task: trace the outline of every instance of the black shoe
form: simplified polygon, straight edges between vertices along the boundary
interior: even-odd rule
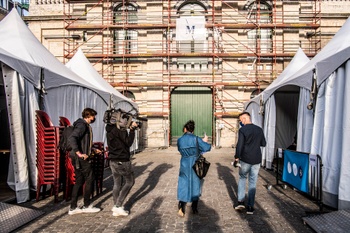
[[[237,210],[241,210],[245,209],[245,207],[244,202],[238,202],[237,206],[234,207],[236,211]]]
[[[191,208],[192,207],[193,214],[198,214],[198,208],[197,210],[198,204],[198,199],[197,201],[193,201],[192,204]]]
[[[254,208],[252,206],[248,206],[247,209],[247,214],[249,215],[253,215],[254,213]]]

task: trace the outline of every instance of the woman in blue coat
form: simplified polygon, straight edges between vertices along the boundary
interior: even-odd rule
[[[199,154],[210,151],[211,145],[207,143],[208,137],[205,135],[203,139],[194,135],[195,123],[193,120],[189,120],[184,126],[184,134],[179,138],[177,142],[178,150],[181,154],[180,167],[178,182],[177,198],[179,201],[178,208],[178,212],[179,216],[185,216],[185,207],[187,202],[192,202],[192,210],[194,214],[198,213],[197,207],[199,198],[201,195],[201,181],[195,173],[192,167],[194,164],[198,156],[197,153],[197,140],[198,142],[198,150]]]

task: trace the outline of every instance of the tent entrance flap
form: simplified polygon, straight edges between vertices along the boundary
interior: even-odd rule
[[[275,92],[276,114],[276,120],[275,143],[275,148],[287,148],[296,140],[297,130],[298,105],[299,101],[299,92]]]
[[[11,144],[9,126],[8,112],[7,110],[6,97],[2,75],[2,70],[0,67],[0,134],[2,135],[2,139],[0,141],[0,201],[5,201],[15,199],[15,192],[9,187],[7,183],[9,166],[10,158],[10,148]]]
[[[10,138],[9,123],[7,107],[6,100],[6,96],[4,86],[4,82],[2,76],[3,76],[2,71],[2,69],[0,69],[0,132],[2,136],[2,138],[0,141],[0,149],[1,151],[10,150]]]

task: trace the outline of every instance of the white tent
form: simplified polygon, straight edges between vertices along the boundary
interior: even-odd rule
[[[280,147],[285,148],[292,144],[298,128],[298,136],[305,134],[305,129],[300,126],[308,119],[312,119],[312,114],[307,114],[311,117],[306,117],[303,113],[302,107],[308,103],[308,99],[304,100],[305,93],[308,93],[311,86],[311,80],[306,82],[300,78],[295,80],[291,79],[295,73],[310,61],[300,47],[292,60],[283,72],[261,93],[256,97],[245,104],[245,109],[252,114],[252,123],[262,126],[267,142],[267,146],[262,149],[263,158],[262,165],[270,169],[271,168],[276,149]],[[301,146],[305,140],[302,140],[299,146]],[[310,138],[311,136],[311,130],[309,130]],[[298,102],[300,106],[298,108]]]
[[[124,109],[123,110],[132,114],[136,114],[137,107],[135,103],[130,101],[130,100],[119,92],[108,83],[96,70],[91,64],[84,54],[80,48],[79,48],[73,57],[69,61],[66,65],[67,67],[82,78],[87,82],[93,86],[108,93],[110,93],[111,97],[111,107]]]
[[[77,75],[66,67],[60,62],[41,44],[31,32],[22,20],[16,11],[12,10],[0,23],[0,51],[1,73],[0,85],[4,86],[6,96],[7,108],[9,115],[9,123],[11,135],[11,147],[10,162],[8,178],[8,184],[16,191],[17,201],[22,202],[29,200],[29,189],[36,189],[37,170],[36,172],[35,111],[40,107],[47,112],[55,125],[58,125],[58,117],[62,115],[74,120],[81,117],[81,111],[86,107],[94,108],[99,114],[96,121],[93,125],[94,135],[94,141],[103,140],[103,133],[100,129],[105,127],[102,121],[103,114],[109,104],[110,98],[110,93],[92,85]],[[131,107],[137,110],[137,106],[129,100]]]
[[[332,39],[315,57],[315,71],[317,79],[318,92],[315,110],[315,120],[312,141],[311,154],[320,154],[323,164],[323,202],[328,205],[340,209],[346,209],[350,208],[350,144],[348,139],[350,138],[350,96],[349,94],[350,86],[350,19],[349,17],[345,23]]]
[[[119,108],[134,115],[138,112],[136,112],[135,104],[130,105],[130,101],[126,99],[126,97],[119,92],[114,88],[104,79],[101,76],[91,64],[84,54],[80,48],[79,48],[75,54],[66,65],[68,68],[84,79],[89,83],[94,86],[111,94],[111,107],[115,108]],[[135,152],[138,148],[137,139],[130,149]],[[136,131],[136,135],[135,139],[139,138],[138,137],[138,131]],[[105,131],[105,129],[102,130]]]

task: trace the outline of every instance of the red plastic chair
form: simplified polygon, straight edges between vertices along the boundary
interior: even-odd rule
[[[37,167],[38,171],[37,184],[36,200],[39,200],[40,191],[42,190],[42,194],[43,198],[45,197],[47,185],[51,185],[51,191],[50,195],[55,195],[55,201],[58,202],[59,180],[59,176],[60,166],[58,145],[59,139],[59,128],[54,126],[46,112],[37,109],[36,114],[37,148]]]
[[[72,164],[72,160],[71,160],[69,152],[66,152],[65,157],[66,178],[66,181],[64,195],[66,201],[69,201],[71,198],[72,187],[75,183],[75,176],[74,167]]]
[[[95,179],[94,186],[94,190],[96,187],[96,195],[102,193],[103,183],[103,179],[105,164],[103,163],[105,163],[104,143],[102,142],[94,142],[93,145],[93,147],[100,150],[102,152],[99,154],[95,154],[92,159],[92,162],[91,162],[94,174]],[[92,196],[94,196],[94,192],[92,192]]]
[[[68,173],[66,165],[66,151],[62,151],[60,148],[60,183],[63,184],[59,186],[63,188],[64,197],[67,201],[69,197],[66,195],[70,195],[69,193],[67,194],[67,190],[70,184],[68,182],[67,184],[67,179],[69,179],[69,177],[67,175]],[[71,125],[69,119],[63,116],[59,116],[59,129],[60,127],[59,134],[60,132],[59,139],[61,140],[62,135],[64,128]],[[74,167],[73,169],[73,174],[74,172]]]
[[[71,125],[70,120],[69,122],[68,118],[61,116],[59,118],[59,126],[65,126],[63,127],[70,126]]]

